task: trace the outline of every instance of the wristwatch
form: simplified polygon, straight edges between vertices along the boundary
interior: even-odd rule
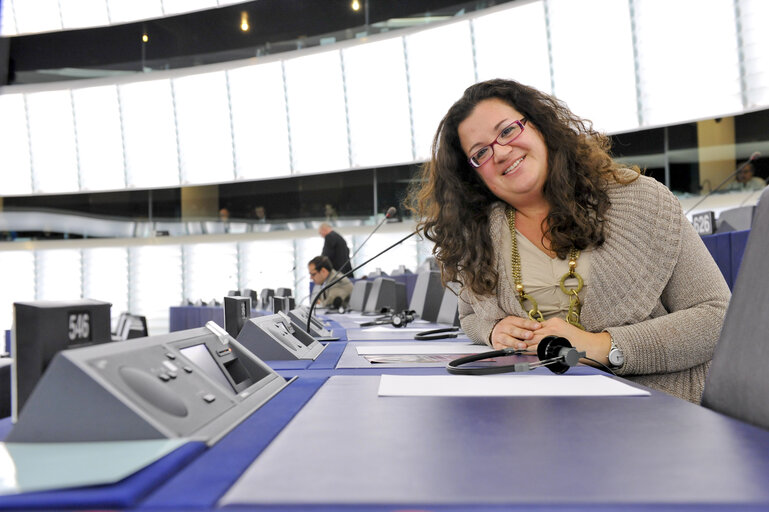
[[[615,343],[613,336],[609,332],[611,343],[610,350],[608,356],[609,366],[612,368],[617,368],[621,367],[624,363],[624,354]]]

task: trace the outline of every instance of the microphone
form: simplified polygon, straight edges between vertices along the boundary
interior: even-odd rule
[[[728,182],[738,174],[748,165],[758,158],[762,154],[758,151],[754,151],[747,160],[737,167],[737,169],[733,172],[717,186],[709,192],[699,201],[685,212],[685,215],[687,215],[694,209],[704,201],[719,190]]]
[[[323,286],[315,296],[310,306],[307,324],[307,331],[309,332],[310,321],[311,321],[313,312],[318,301],[322,294],[327,290],[342,280],[380,256],[418,233],[418,230],[415,230],[369,259],[363,263],[343,274],[329,284]]]
[[[374,229],[349,258],[345,264],[340,268],[352,268],[352,260],[355,256],[371,237],[385,222],[391,218],[395,217],[397,213],[397,208],[392,206],[387,209],[384,217],[377,225]]]

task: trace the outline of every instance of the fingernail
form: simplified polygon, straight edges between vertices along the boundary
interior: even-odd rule
[[[534,328],[534,329],[538,329],[542,326],[538,323],[535,323]]]

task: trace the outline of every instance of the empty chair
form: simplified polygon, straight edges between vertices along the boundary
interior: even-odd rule
[[[769,384],[769,316],[765,311],[769,302],[769,277],[765,265],[766,255],[769,251],[769,189],[765,189],[760,198],[751,231],[712,363],[705,385],[702,402],[703,406],[769,430],[769,402],[767,395]]]

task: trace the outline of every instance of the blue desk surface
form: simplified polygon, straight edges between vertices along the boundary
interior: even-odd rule
[[[254,494],[236,499],[225,509],[274,510],[379,510],[407,509],[455,511],[460,510],[558,509],[575,510],[674,510],[769,509],[769,433],[653,390],[651,397],[613,398],[493,397],[481,398],[377,397],[378,374],[446,375],[443,367],[364,368],[336,369],[347,342],[331,342],[315,361],[269,362],[282,376],[298,378],[209,449],[196,443],[116,486],[0,498],[0,509],[81,508],[127,508],[143,510],[213,510],[248,469],[259,483]],[[598,370],[577,366],[568,375],[596,374]],[[294,494],[284,493],[286,481],[296,484]]]
[[[700,509],[704,507],[769,507],[769,432],[730,419],[706,409],[654,391],[650,397],[553,398],[377,397],[379,378],[371,376],[336,376],[332,376],[252,465],[226,502],[234,506],[250,506],[252,510],[349,509],[358,510],[409,509],[423,510],[450,509],[496,510],[565,507],[569,510],[621,509],[628,506]]]
[[[361,510],[374,511],[400,509],[439,510],[471,510],[546,509],[555,506],[569,510],[695,510],[739,507],[743,510],[769,508],[769,433],[656,391],[646,398],[449,398],[377,397],[379,373],[446,374],[442,368],[385,369],[381,370],[298,370],[299,377],[211,448],[193,447],[178,460],[164,460],[159,474],[144,473],[144,483],[126,494],[126,487],[108,487],[0,498],[0,508],[129,508],[143,510],[213,510],[249,467],[258,474],[260,492],[273,493],[289,480],[299,486],[293,497],[261,499],[242,504],[250,510]],[[597,373],[590,367],[572,368],[570,375]]]

